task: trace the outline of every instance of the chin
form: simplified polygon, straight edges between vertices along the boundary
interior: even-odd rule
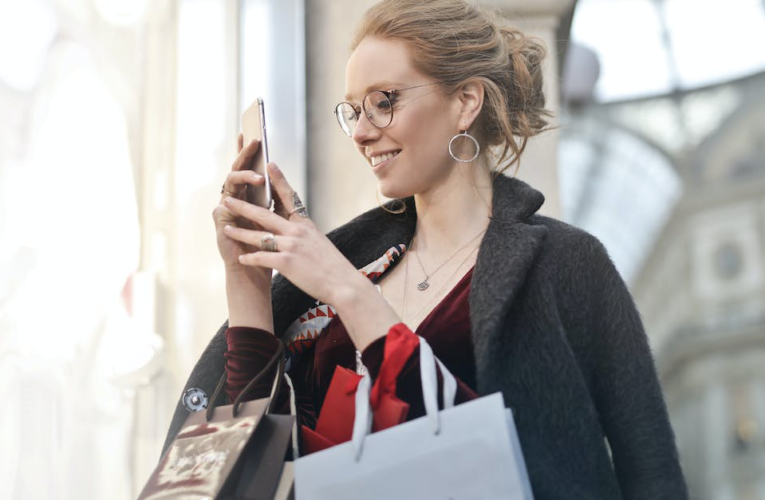
[[[380,194],[385,197],[391,199],[400,199],[405,198],[412,195],[411,189],[407,189],[404,187],[395,185],[392,183],[384,181],[380,181],[378,184]]]

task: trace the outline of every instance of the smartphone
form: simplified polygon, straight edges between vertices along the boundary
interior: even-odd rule
[[[266,166],[269,161],[269,156],[265,117],[264,102],[259,96],[242,114],[241,123],[243,143],[246,147],[254,138],[260,141],[259,150],[246,168],[250,169],[264,176],[265,180],[264,186],[246,185],[246,200],[250,203],[270,209],[272,204],[272,192],[269,173]]]

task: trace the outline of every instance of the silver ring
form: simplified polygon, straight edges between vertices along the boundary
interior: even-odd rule
[[[292,199],[294,208],[288,213],[288,217],[290,216],[295,212],[297,212],[299,216],[306,218],[308,217],[307,208],[303,204],[298,195],[297,192],[293,191]]]
[[[260,246],[262,250],[267,251],[274,252],[278,251],[277,245],[275,239],[274,234],[270,233],[265,233],[267,234],[263,235],[260,241]]]

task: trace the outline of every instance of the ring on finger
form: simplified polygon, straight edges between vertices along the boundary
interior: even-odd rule
[[[292,215],[295,211],[302,217],[307,218],[308,216],[307,210],[300,199],[297,193],[293,191],[292,199],[294,208],[288,213],[288,217]]]
[[[230,191],[226,189],[225,188],[225,182],[222,186],[221,193],[222,194],[225,192],[232,196],[236,196],[236,193]]]
[[[274,234],[270,233],[267,233],[261,237],[260,244],[260,248],[265,251],[275,252],[278,251],[277,245]]]

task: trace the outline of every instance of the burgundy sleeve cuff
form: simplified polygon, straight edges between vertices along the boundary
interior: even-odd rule
[[[266,330],[258,328],[252,327],[235,326],[226,328],[226,338],[230,345],[231,340],[237,341],[241,340],[246,342],[253,340],[258,340],[268,342],[272,339],[276,340],[276,336]]]
[[[250,381],[262,370],[278,349],[280,340],[266,330],[248,327],[231,327],[226,330],[227,350],[225,354],[227,378],[225,389],[228,396],[233,401]],[[248,400],[268,397],[273,381],[272,377],[266,377],[255,386],[244,399]]]

